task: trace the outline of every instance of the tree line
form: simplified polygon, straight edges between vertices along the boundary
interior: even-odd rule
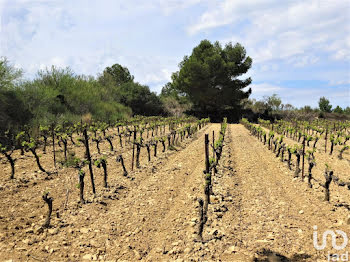
[[[0,63],[0,133],[8,130],[17,131],[26,126],[34,126],[56,124],[67,122],[73,123],[85,118],[108,122],[128,118],[133,115],[162,115],[166,114],[159,96],[155,93],[150,91],[149,87],[136,82],[127,68],[117,64],[107,68],[97,77],[88,76],[75,74],[70,68],[58,68],[53,66],[44,70],[39,71],[33,80],[23,80],[22,71],[12,66],[6,58],[1,58]]]
[[[281,98],[276,94],[269,96],[264,96],[261,100],[251,99],[245,99],[241,101],[243,108],[243,117],[246,117],[252,121],[257,121],[258,117],[259,118],[270,120],[277,119],[288,119],[311,120],[315,118],[322,118],[342,120],[350,120],[350,107],[348,106],[343,108],[338,105],[333,109],[331,108],[333,107],[330,102],[326,97],[321,97],[318,102],[318,107],[314,108],[308,105],[298,108],[288,103],[283,103]]]
[[[251,77],[243,78],[244,74],[251,68],[253,61],[251,57],[247,56],[245,48],[239,43],[233,44],[229,42],[223,46],[218,42],[213,43],[207,40],[203,40],[194,48],[189,56],[185,56],[179,64],[179,70],[172,74],[171,81],[166,84],[159,95],[151,91],[149,87],[135,81],[133,76],[126,67],[116,64],[106,68],[95,77],[75,74],[70,68],[58,68],[53,66],[43,70],[39,70],[34,79],[24,81],[22,71],[10,65],[6,58],[0,58],[0,135],[7,130],[20,131],[25,125],[32,126],[76,122],[82,119],[92,119],[107,122],[128,118],[134,115],[152,116],[150,115],[173,116],[192,115],[198,118],[209,118],[213,121],[219,122],[225,117],[231,122],[238,122],[243,116],[252,119],[264,118],[268,119],[288,117],[297,114],[319,113],[319,117],[327,117],[330,112],[349,116],[350,108],[337,107],[333,110],[327,98],[320,98],[319,111],[307,106],[299,110],[288,104],[283,104],[280,98],[276,94],[257,101],[249,98],[252,91],[249,87],[252,81]]]
[[[0,59],[0,133],[9,130],[21,130],[25,125],[34,126],[72,122],[87,118],[108,122],[130,117],[134,115],[167,115],[180,116],[184,113],[197,116],[198,118],[209,117],[213,120],[217,119],[221,122],[222,116],[235,114],[236,118],[239,119],[240,100],[248,97],[251,91],[242,90],[251,83],[251,79],[241,80],[236,78],[247,72],[252,63],[252,59],[246,56],[245,48],[239,44],[234,45],[230,43],[223,47],[217,42],[213,43],[204,39],[193,51],[190,56],[185,56],[183,60],[179,65],[179,71],[172,74],[172,81],[165,85],[160,95],[150,91],[148,86],[135,82],[134,77],[125,66],[115,64],[106,68],[96,77],[75,74],[70,68],[58,68],[53,66],[39,71],[32,80],[24,80],[22,71],[12,66],[6,58]]]

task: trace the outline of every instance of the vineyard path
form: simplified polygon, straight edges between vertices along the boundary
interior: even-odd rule
[[[324,194],[308,188],[307,183],[293,178],[293,172],[288,169],[286,163],[283,163],[256,138],[250,135],[243,125],[229,125],[229,131],[231,138],[231,145],[236,184],[233,202],[235,203],[231,221],[232,221],[231,242],[236,244],[239,251],[230,257],[229,261],[248,261],[252,258],[252,254],[263,250],[272,257],[278,257],[278,254],[288,257],[292,261],[327,261],[328,251],[336,254],[337,250],[332,249],[330,242],[326,249],[318,252],[313,245],[313,238],[314,226],[318,227],[319,243],[320,245],[322,233],[326,230],[342,230],[348,233],[349,227],[346,222],[349,212],[343,208],[337,208],[331,203],[323,202]],[[338,245],[343,242],[339,240]]]
[[[198,227],[198,198],[203,198],[204,184],[204,134],[208,134],[211,140],[213,130],[217,139],[220,129],[220,124],[210,124],[201,130],[188,142],[186,147],[176,146],[174,150],[156,158],[149,163],[141,162],[141,168],[131,172],[133,180],[120,176],[120,167],[110,169],[110,183],[113,190],[119,184],[126,186],[114,199],[103,199],[98,203],[90,203],[76,208],[77,192],[71,197],[68,211],[62,213],[62,217],[52,219],[52,229],[38,236],[33,233],[23,233],[13,225],[1,227],[0,261],[11,259],[15,261],[74,261],[89,260],[112,261],[240,261],[327,261],[326,257],[329,251],[335,253],[330,244],[322,251],[317,251],[313,245],[313,226],[317,226],[319,245],[322,233],[326,230],[342,230],[349,233],[348,217],[349,211],[342,207],[336,207],[331,195],[330,203],[323,201],[323,191],[308,188],[307,183],[293,177],[293,172],[270,151],[241,124],[229,124],[226,133],[222,158],[217,173],[213,177],[213,194],[208,212],[208,219],[203,232],[204,243],[196,242]],[[18,223],[23,223],[32,217],[30,221],[37,220],[40,213],[45,214],[46,206],[37,204],[38,208],[29,209],[33,201],[41,201],[38,196],[41,190],[29,188],[21,188],[16,197],[4,195],[3,203],[12,201],[13,208],[1,214],[0,221],[2,226],[16,213]],[[58,177],[45,182],[57,187],[57,192],[64,191],[64,187]],[[101,191],[100,181],[97,188]],[[341,239],[336,242],[341,245]]]

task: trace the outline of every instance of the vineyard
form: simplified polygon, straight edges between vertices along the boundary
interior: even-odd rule
[[[11,261],[186,261],[327,261],[327,256],[334,251],[330,246],[320,251],[314,248],[312,240],[315,224],[320,232],[330,229],[347,231],[350,221],[350,122],[316,120],[312,122],[279,120],[274,123],[259,119],[259,123],[251,123],[246,119],[242,119],[240,124],[229,124],[225,117],[220,124],[210,123],[210,119],[182,118],[140,117],[113,123],[85,121],[73,124],[67,122],[61,125],[41,126],[35,129],[26,128],[17,134],[6,133],[0,140],[0,202],[2,209],[0,216],[0,261]]]
[[[332,181],[338,186],[344,189],[335,197],[338,204],[350,209],[350,203],[348,203],[350,186],[349,159],[349,145],[346,144],[350,138],[349,130],[350,123],[346,122],[330,123],[326,121],[316,121],[311,123],[294,121],[294,123],[281,120],[274,124],[264,120],[259,119],[259,125],[250,124],[246,119],[242,119],[242,123],[250,130],[251,134],[255,136],[275,154],[282,162],[287,162],[288,168],[294,171],[294,178],[300,177],[302,181],[307,181],[309,188],[320,187],[324,187],[325,197],[325,201],[330,201],[330,185]]]

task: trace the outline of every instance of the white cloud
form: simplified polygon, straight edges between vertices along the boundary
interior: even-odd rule
[[[147,74],[144,79],[144,82],[147,83],[156,83],[170,81],[171,79],[171,72],[169,70],[165,69],[161,69],[160,73],[157,74],[153,73]]]
[[[348,88],[340,87],[333,87],[331,88],[288,88],[283,92],[279,94],[281,96],[283,103],[290,103],[296,106],[309,105],[316,107],[318,106],[318,102],[320,97],[324,96],[329,99],[334,108],[337,104],[344,107],[349,106],[350,102],[350,91]]]
[[[171,14],[172,13],[192,6],[201,3],[199,2],[203,2],[203,0],[159,0],[159,4],[163,12],[167,15]]]
[[[334,85],[350,85],[350,76],[349,74],[348,79],[338,80],[333,80],[329,81],[329,85],[333,86]],[[350,91],[350,88],[349,89]]]
[[[290,57],[287,61],[288,64],[291,64],[295,66],[295,67],[299,67],[301,68],[303,67],[312,65],[318,62],[319,61],[319,57],[312,55],[308,55],[304,54],[306,55],[298,55]]]
[[[155,93],[160,94],[162,89],[164,86],[165,85],[160,84],[156,84],[158,85],[153,86],[152,91],[157,92]]]
[[[335,54],[331,57],[334,58],[336,60],[350,60],[350,53],[349,49],[339,49],[341,50],[337,50]]]
[[[319,53],[328,51],[330,56],[343,61],[348,61],[350,54],[349,42],[350,26],[350,2],[346,0],[317,0],[305,1],[301,0],[289,1],[283,1],[282,5],[280,1],[266,0],[253,0],[243,1],[225,0],[218,3],[217,8],[212,8],[202,14],[198,21],[187,28],[188,34],[195,34],[207,30],[224,26],[239,27],[239,34],[235,33],[233,37],[224,39],[229,40],[242,42],[250,52],[253,58],[255,63],[263,63],[275,59],[287,59],[296,55],[301,55],[312,54],[313,58],[308,61],[304,61],[295,65],[300,66],[316,62]]]
[[[317,107],[318,105],[319,98],[323,96],[327,97],[330,101],[333,106],[340,105],[344,107],[348,106],[350,103],[350,89],[346,87],[327,87],[319,88],[303,86],[291,87],[283,87],[278,85],[274,85],[269,83],[263,82],[264,83],[253,84],[251,85],[252,89],[252,94],[251,98],[254,98],[259,100],[266,96],[271,96],[272,94],[276,94],[282,99],[282,103],[286,104],[288,103],[298,107],[305,105],[309,105],[313,107]]]
[[[200,18],[198,22],[188,27],[187,30],[189,34],[194,34],[200,31],[234,23],[245,19],[254,13],[262,14],[259,9],[265,8],[273,2],[270,0],[248,0],[244,1],[226,0],[223,1],[213,1],[216,3],[210,6],[210,10],[203,13]]]
[[[248,87],[252,88],[252,93],[254,94],[263,95],[267,94],[271,94],[275,92],[283,90],[283,88],[279,86],[270,84],[268,83],[261,83],[259,84],[252,84]]]
[[[79,0],[73,1],[49,0],[0,0],[0,56],[7,56],[11,63],[24,69],[26,76],[33,77],[38,69],[48,67],[53,64],[59,66],[69,66],[78,74],[96,75],[106,67],[118,63],[127,66],[138,82],[149,85],[152,90],[160,91],[161,87],[169,80],[172,72],[178,70],[177,65],[184,55],[190,55],[191,50],[204,38],[225,43],[229,41],[242,43],[247,49],[247,54],[253,58],[253,67],[247,74],[253,78],[253,94],[262,95],[286,91],[283,87],[283,80],[315,80],[340,86],[350,87],[350,2],[346,0],[287,0],[283,1],[271,0],[152,0],[148,1],[138,0],[131,1],[111,0],[91,1]],[[315,93],[331,92],[325,90],[317,91],[308,89]]]

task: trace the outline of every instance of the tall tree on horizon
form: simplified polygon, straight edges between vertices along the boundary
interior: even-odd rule
[[[248,98],[251,93],[251,89],[244,90],[252,81],[250,77],[245,79],[237,78],[248,72],[247,71],[251,68],[252,60],[249,56],[246,56],[246,51],[244,47],[238,43],[233,46],[231,42],[222,47],[219,42],[212,43],[208,40],[203,40],[199,45],[194,48],[190,56],[185,56],[183,60],[179,65],[180,70],[172,75],[172,86],[180,93],[189,98],[193,105],[192,110],[199,113],[198,115],[219,115],[224,112],[232,112],[241,108],[240,103],[242,99]]]
[[[319,100],[319,110],[320,108],[321,112],[325,112],[329,113],[333,110],[330,109],[332,109],[332,105],[331,105],[329,100],[327,98],[323,97],[322,96]]]
[[[110,67],[106,67],[103,72],[101,76],[100,75],[99,80],[102,84],[106,84],[106,82],[111,81],[112,81],[115,86],[119,86],[125,83],[132,82],[134,81],[134,77],[129,71],[127,67],[123,67],[123,66],[119,64],[115,64]]]

